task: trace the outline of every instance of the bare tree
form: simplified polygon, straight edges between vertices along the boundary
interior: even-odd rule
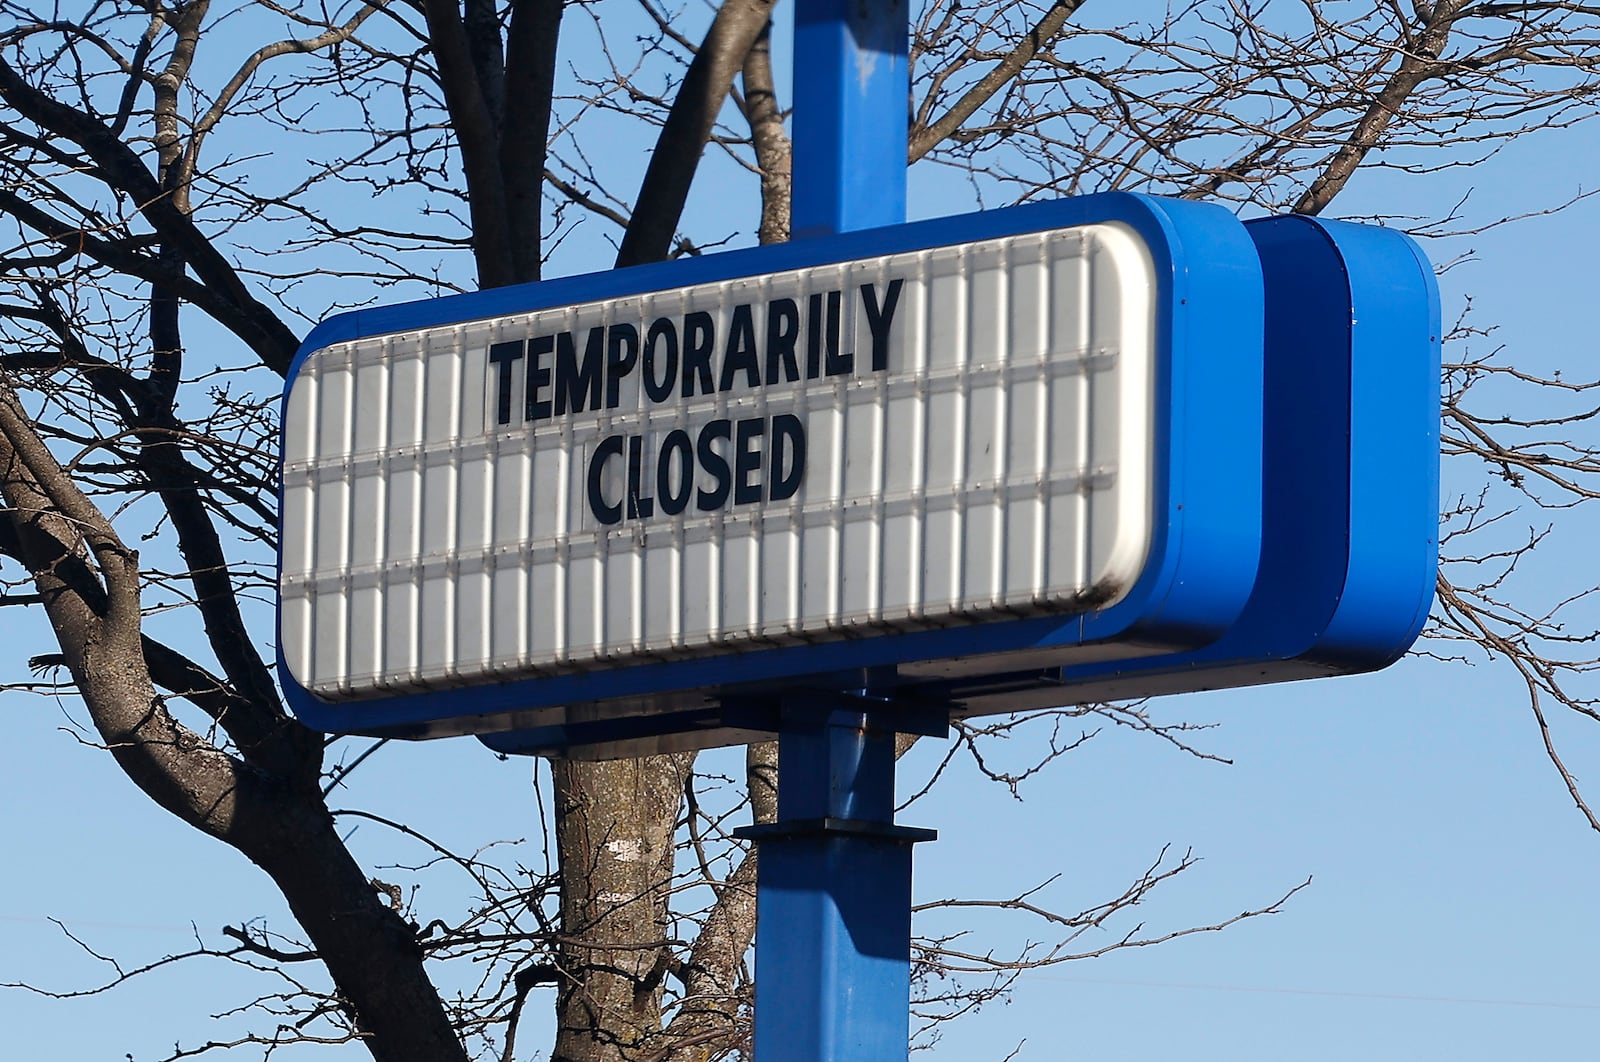
[[[332,310],[373,300],[533,281],[568,240],[609,241],[618,264],[653,261],[738,240],[787,238],[789,149],[769,54],[770,1],[730,0],[703,14],[646,1],[424,0],[290,7],[266,0],[32,7],[0,0],[0,316],[0,606],[48,625],[60,649],[30,663],[80,700],[107,752],[152,801],[260,866],[287,900],[304,936],[291,941],[244,922],[192,952],[261,970],[276,985],[251,1005],[254,1032],[176,1050],[174,1058],[234,1046],[359,1039],[377,1060],[518,1057],[518,1022],[535,987],[554,986],[560,1062],[713,1059],[747,1055],[755,860],[728,833],[734,816],[771,819],[776,770],[770,747],[752,747],[739,777],[717,778],[687,754],[609,763],[555,761],[548,843],[535,859],[490,850],[466,856],[372,812],[333,810],[329,792],[369,754],[309,732],[286,714],[269,664],[277,391],[306,326]],[[927,2],[916,13],[909,160],[964,173],[981,203],[1123,188],[1223,199],[1245,210],[1326,211],[1363,166],[1415,175],[1476,164],[1521,134],[1570,127],[1592,116],[1600,9],[1582,4],[1299,4],[1194,0],[1142,23],[1084,3]],[[1575,440],[1594,416],[1593,386],[1521,372],[1494,354],[1454,357],[1446,390],[1447,448],[1491,473],[1484,495],[1453,504],[1435,635],[1459,639],[1520,669],[1541,727],[1552,704],[1600,719],[1581,683],[1595,663],[1586,587],[1555,603],[1518,603],[1514,569],[1540,539],[1503,539],[1517,504],[1568,508],[1594,496],[1595,450]],[[1032,886],[984,904],[1040,922],[1048,942],[1005,955],[944,935],[919,942],[920,1014],[938,1021],[993,999],[1018,971],[1104,950],[1076,945],[1191,864],[1164,852],[1119,895],[1081,912],[1053,911]],[[964,729],[952,751],[1012,788],[1107,725],[1131,726],[1193,750],[1185,729],[1155,724],[1139,707],[1082,706],[1050,714],[1036,763],[999,771],[981,751],[995,728]],[[403,874],[457,876],[474,899],[459,913],[427,911],[352,858],[340,826],[354,819],[395,832],[422,854]],[[703,167],[749,175],[749,215],[690,233],[683,217]],[[1526,397],[1525,414],[1485,417],[1473,400],[1484,389]],[[435,971],[452,957],[478,971],[469,988],[441,994]],[[1115,946],[1137,946],[1230,923],[1119,934]],[[1423,235],[1479,224],[1450,213],[1406,221]]]

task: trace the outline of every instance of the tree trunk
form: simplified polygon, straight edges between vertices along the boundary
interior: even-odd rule
[[[654,1050],[662,1028],[662,985],[671,963],[667,904],[672,874],[675,826],[692,757],[691,753],[600,763],[565,760],[554,763],[556,835],[561,871],[561,921],[563,936],[558,951],[559,985],[557,1005],[558,1028],[552,1062],[635,1062]]]
[[[276,803],[273,822],[260,824],[259,837],[239,843],[246,855],[270,874],[324,962],[376,1062],[465,1062],[468,1055],[425,969],[414,927],[388,905],[345,847],[324,804],[290,796]]]

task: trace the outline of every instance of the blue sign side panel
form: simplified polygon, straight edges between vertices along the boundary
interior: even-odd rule
[[[1253,584],[1260,546],[1260,468],[1247,456],[1260,451],[1262,276],[1246,229],[1228,211],[1209,205],[1113,194],[1059,201],[466,295],[342,315],[315,328],[292,364],[286,395],[306,357],[331,343],[733,278],[1077,225],[1118,221],[1137,231],[1155,259],[1157,278],[1157,423],[1166,426],[1155,446],[1156,518],[1149,563],[1135,586],[1118,605],[1086,616],[1038,617],[660,662],[371,699],[326,703],[297,685],[279,659],[288,701],[303,721],[326,731],[425,736],[537,726],[577,705],[590,717],[616,718],[666,710],[703,710],[722,691],[811,676],[811,683],[860,685],[867,670],[893,684],[897,664],[1069,649],[1087,642],[1114,643],[1130,653],[1191,648],[1212,641],[1234,623]]]
[[[1309,658],[1346,672],[1381,668],[1401,657],[1419,635],[1433,603],[1438,567],[1440,404],[1442,330],[1440,297],[1432,265],[1414,241],[1395,230],[1328,221],[1321,223],[1340,248],[1351,279],[1354,341],[1362,356],[1352,361],[1352,392],[1357,401],[1351,448],[1351,570],[1361,576],[1348,582],[1337,614]]]
[[[1396,660],[1415,641],[1431,605],[1437,567],[1440,311],[1433,270],[1412,240],[1397,231],[1300,216],[1253,221],[1248,227],[1261,253],[1267,290],[1264,536],[1260,576],[1238,624],[1218,641],[1198,651],[1112,663],[1066,667],[1035,676],[1017,675],[937,692],[964,700],[971,714],[1254,684],[1378,669]]]

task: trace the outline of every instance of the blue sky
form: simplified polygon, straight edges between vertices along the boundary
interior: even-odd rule
[[[1161,718],[1219,723],[1199,743],[1234,764],[1199,762],[1147,738],[1108,732],[1023,789],[1020,803],[1000,788],[959,775],[902,816],[908,824],[939,828],[940,841],[918,848],[917,896],[1006,896],[1060,873],[1050,895],[1075,911],[1117,890],[1168,844],[1203,859],[1139,911],[1154,931],[1212,922],[1270,901],[1308,876],[1313,882],[1277,915],[1209,934],[1024,976],[1013,997],[949,1028],[929,1059],[1001,1059],[1021,1041],[1020,1059],[1480,1059],[1585,1057],[1600,1031],[1600,998],[1592,975],[1600,942],[1600,839],[1581,822],[1545,757],[1519,680],[1492,660],[1470,667],[1411,658],[1379,675],[1166,699],[1153,708]],[[231,851],[192,832],[141,797],[105,755],[61,731],[67,712],[39,699],[7,698],[9,741],[0,756],[0,798],[6,802],[6,871],[0,875],[0,979],[79,989],[110,971],[77,950],[48,919],[59,918],[93,946],[132,965],[189,947],[192,923],[212,938],[220,925],[255,915],[288,930],[288,916],[263,876]],[[1516,356],[1596,376],[1593,306],[1600,205],[1592,201],[1428,250],[1438,262],[1476,252],[1442,279],[1448,320],[1466,295]],[[209,1036],[203,1016],[240,1004],[260,986],[212,962],[155,974],[102,997],[56,1002],[0,989],[0,1023],[8,1057],[147,1060]],[[386,814],[470,846],[539,832],[527,761],[500,762],[470,739],[393,749],[356,778],[357,795]],[[1560,201],[1600,181],[1600,150],[1591,131],[1533,137],[1477,170],[1424,183],[1360,177],[1334,213],[1392,210],[1412,196],[1443,203],[1470,185],[1485,216]],[[1559,516],[1561,532],[1531,571],[1527,591],[1552,597],[1596,580],[1592,516]],[[1560,723],[1560,739],[1600,799],[1600,733]],[[914,215],[941,213],[941,179],[913,177]],[[922,747],[907,758],[902,779],[912,785],[938,750]],[[358,830],[352,843],[377,861],[392,857],[376,837]],[[699,188],[691,209],[712,216],[720,206],[715,187]],[[523,1031],[523,1044],[549,1043],[537,1019]],[[978,927],[998,941],[1017,931],[1003,923]],[[1472,479],[1447,467],[1446,486]]]

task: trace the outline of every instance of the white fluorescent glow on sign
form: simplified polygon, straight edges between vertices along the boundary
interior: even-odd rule
[[[294,679],[325,700],[459,686],[679,657],[1108,606],[1141,574],[1152,536],[1156,284],[1149,252],[1128,226],[1106,223],[834,264],[332,344],[309,355],[291,384],[285,410],[281,598],[283,653]]]

